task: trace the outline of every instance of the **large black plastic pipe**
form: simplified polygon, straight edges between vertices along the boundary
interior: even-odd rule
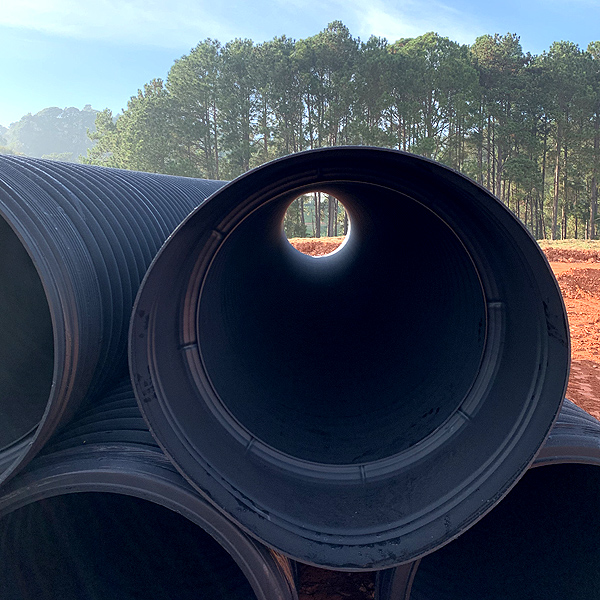
[[[407,562],[449,541],[491,509],[528,467],[548,433],[561,404],[568,377],[569,339],[566,315],[559,289],[542,251],[517,219],[489,192],[458,173],[426,159],[396,151],[371,148],[331,148],[292,155],[249,172],[219,190],[177,229],[152,263],[136,301],[130,335],[130,363],[137,399],[160,445],[193,485],[256,537],[294,558],[314,565],[347,570],[373,569]],[[346,243],[332,255],[316,258],[302,255],[287,242],[282,225],[287,206],[301,194],[320,190],[339,198],[350,216],[350,231]]]
[[[254,541],[209,504],[181,477],[155,444],[139,412],[130,384],[125,383],[84,411],[20,474],[8,482],[0,499],[0,584],[2,600],[106,600],[297,600],[291,566],[287,560]]]
[[[600,513],[600,422],[566,399],[558,419],[532,467],[498,506],[462,536],[438,551],[415,562],[379,574],[377,600],[514,600],[597,600],[600,596]]]
[[[0,483],[23,466],[41,447],[55,429],[69,418],[90,387],[100,390],[126,368],[127,329],[134,298],[143,275],[159,247],[180,221],[223,183],[115,170],[13,156],[0,156]]]

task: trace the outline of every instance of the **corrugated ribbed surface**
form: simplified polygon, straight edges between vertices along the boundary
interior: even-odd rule
[[[64,423],[90,390],[99,393],[112,381],[126,370],[125,354],[130,313],[139,284],[155,254],[167,237],[186,216],[224,183],[117,170],[13,156],[0,156],[0,217],[7,237],[16,236],[22,245],[20,260],[25,263],[28,257],[41,283],[41,290],[18,289],[12,295],[7,292],[0,300],[4,314],[14,313],[25,325],[32,322],[19,307],[29,299],[37,312],[41,340],[35,350],[47,362],[39,370],[28,364],[28,351],[22,350],[36,334],[33,324],[22,341],[9,342],[15,337],[7,333],[12,323],[0,323],[0,338],[13,362],[0,375],[0,386],[4,392],[0,413],[7,428],[0,437],[0,481],[19,469],[35,454],[59,424]],[[32,390],[22,399],[14,390],[19,379],[33,381]],[[27,420],[11,413],[11,395],[16,403],[29,406]],[[7,266],[4,270],[7,278],[19,276]],[[1,259],[10,265],[11,258],[5,254]],[[48,315],[42,315],[45,301]]]

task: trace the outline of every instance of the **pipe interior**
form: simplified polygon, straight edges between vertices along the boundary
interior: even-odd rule
[[[409,197],[376,185],[352,183],[327,186],[318,190],[298,190],[264,204],[236,227],[217,252],[203,286],[198,311],[198,337],[203,363],[217,397],[235,419],[265,444],[299,459],[330,464],[354,464],[375,461],[399,453],[431,434],[456,411],[478,374],[485,341],[486,319],[485,300],[476,268],[456,233],[434,213]],[[347,241],[337,253],[315,259],[296,251],[286,239],[282,224],[286,209],[295,197],[308,191],[322,191],[338,198],[347,210],[351,224]]]
[[[88,492],[58,496],[32,503],[9,514],[0,521],[0,576],[3,600],[154,600],[257,600],[248,581],[228,552],[201,528],[177,513],[146,500],[117,494]]]
[[[564,464],[531,469],[503,501],[481,521],[453,542],[423,559],[416,573],[411,600],[530,600],[597,600],[600,596],[600,516],[600,470],[597,466]]]
[[[52,320],[43,286],[33,262],[19,239],[5,219],[0,218],[0,450],[19,440],[38,424],[44,413],[52,385],[54,362],[54,346]]]

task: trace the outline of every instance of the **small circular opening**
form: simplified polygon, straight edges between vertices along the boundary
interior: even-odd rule
[[[42,500],[18,509],[0,520],[0,578],[2,582],[2,598],[13,600],[36,598],[47,600],[80,600],[84,598],[120,600],[196,600],[201,597],[216,600],[256,600],[256,596],[244,574],[226,550],[201,528],[179,514],[152,502],[119,494],[87,492],[59,496]]]
[[[327,256],[338,250],[347,238],[350,230],[350,222],[348,214],[343,204],[336,196],[320,191],[302,194],[290,204],[285,214],[283,226],[287,238],[291,245],[303,254],[315,257]]]
[[[18,441],[36,426],[44,414],[52,384],[54,364],[54,351],[53,328],[47,300],[43,286],[34,264],[19,238],[6,221],[0,217],[0,451]]]

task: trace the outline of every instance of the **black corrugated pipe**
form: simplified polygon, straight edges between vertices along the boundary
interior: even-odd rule
[[[91,386],[99,389],[126,367],[127,328],[134,298],[143,275],[159,247],[180,221],[223,183],[116,170],[13,156],[0,156],[0,483],[23,466],[38,451],[58,425],[66,421]]]
[[[498,506],[467,532],[443,548],[413,563],[380,573],[377,600],[596,600],[600,597],[600,513],[600,422],[566,399],[558,419],[532,467]]]
[[[128,381],[83,412],[37,456],[24,471],[7,483],[0,501],[0,583],[2,600],[197,600],[298,600],[289,561],[256,542],[209,504],[181,477],[156,445],[139,412]]]
[[[393,150],[357,147],[322,149],[288,156],[251,171],[219,190],[178,228],[153,261],[136,301],[130,334],[130,363],[137,399],[159,443],[188,480],[248,531],[272,547],[309,564],[345,570],[374,569],[410,561],[453,538],[493,507],[528,467],[546,437],[560,406],[568,378],[569,332],[561,294],[544,255],[520,222],[490,193],[462,175],[432,161]],[[317,258],[298,253],[285,238],[282,222],[288,206],[299,195],[317,191],[333,195],[344,205],[351,223],[347,242],[335,253]]]

